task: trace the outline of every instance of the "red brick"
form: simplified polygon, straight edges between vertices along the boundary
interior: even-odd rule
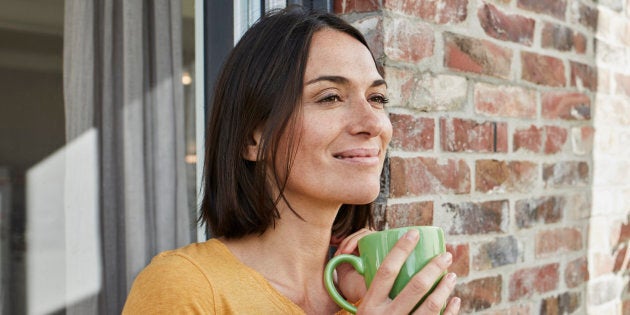
[[[519,228],[529,228],[534,226],[541,222],[545,224],[556,223],[562,219],[563,215],[563,210],[567,203],[564,196],[546,196],[521,200],[517,200],[515,204],[515,219],[516,223]]]
[[[379,0],[334,0],[334,12],[338,14],[344,14],[354,12],[370,12],[375,11],[379,9]]]
[[[473,269],[477,271],[491,269],[510,264],[514,264],[522,260],[522,254],[519,250],[519,246],[517,240],[514,236],[507,236],[498,238],[480,245],[478,250],[473,257]]]
[[[450,252],[453,256],[453,264],[448,268],[449,272],[453,272],[457,274],[459,278],[468,276],[470,268],[469,265],[470,265],[469,260],[470,262],[469,245],[467,244],[447,244],[446,247],[447,252]]]
[[[434,135],[435,123],[433,118],[415,117],[411,115],[399,114],[394,114],[390,114],[390,118],[393,128],[393,136],[391,142],[391,147],[395,149],[399,149],[407,151],[425,151],[432,150],[434,146]]]
[[[529,305],[522,305],[523,301],[519,301],[519,304],[493,310],[490,310],[483,313],[485,315],[527,315],[534,314],[530,312],[531,306]]]
[[[567,130],[564,128],[556,126],[544,126],[545,136],[544,154],[554,154],[562,151],[562,149],[566,142],[567,138]]]
[[[577,87],[583,87],[588,89],[592,91],[596,91],[598,82],[597,81],[597,70],[589,65],[579,63],[571,61],[570,63],[571,73],[571,85]]]
[[[579,3],[579,13],[578,22],[585,26],[591,30],[597,30],[598,20],[599,13],[597,8],[586,5],[582,3]]]
[[[433,55],[434,43],[435,42],[433,29],[428,24],[420,23],[411,20],[400,18],[389,20],[384,24],[384,54],[388,57],[393,60],[405,62],[416,63]]]
[[[486,3],[485,5],[478,10],[478,18],[482,27],[487,35],[497,39],[518,43],[528,46],[531,46],[533,40],[535,24],[535,20],[520,15],[512,14],[507,14],[498,9],[494,6]]]
[[[575,288],[579,286],[588,281],[589,278],[587,257],[582,257],[571,261],[568,263],[564,273],[565,282],[568,288]]]
[[[440,118],[440,127],[441,137],[440,141],[442,150],[450,152],[507,152],[507,124],[496,122],[479,122],[471,120],[456,118],[450,119]]]
[[[512,276],[510,280],[509,293],[509,300],[513,301],[528,297],[536,293],[545,293],[556,289],[559,282],[559,263],[552,263],[544,266],[518,270]]]
[[[622,313],[620,314],[630,314],[630,299],[624,299],[622,302]]]
[[[510,71],[512,60],[512,51],[508,48],[502,47],[485,40],[476,39],[446,32],[444,35],[444,65],[449,68],[459,71],[477,73],[507,79],[509,79]]]
[[[590,126],[586,126],[582,127],[578,127],[572,128],[572,137],[573,153],[577,155],[583,155],[591,153],[593,149],[594,132],[594,128]]]
[[[527,192],[533,190],[536,184],[538,169],[536,163],[521,161],[515,161],[481,160],[477,160],[476,163],[475,181],[476,191],[485,192],[496,190],[500,192]]]
[[[567,3],[566,0],[540,1],[542,0],[518,0],[517,5],[519,8],[535,12],[549,15],[553,16],[561,20],[564,20]]]
[[[415,79],[413,73],[408,70],[389,67],[385,67],[385,78],[387,82],[390,102],[388,105],[405,107],[410,105],[414,93],[415,85]]]
[[[392,157],[390,161],[390,197],[396,197],[440,193],[450,193],[461,194],[470,192],[470,170],[465,161],[448,159],[443,161],[432,158],[422,157],[410,158]]]
[[[590,174],[589,166],[586,162],[566,161],[565,162],[561,162],[546,164],[543,165],[543,180],[546,187],[557,187],[568,186],[585,185],[589,182]]]
[[[542,117],[548,119],[580,120],[591,120],[591,104],[590,97],[584,93],[557,91],[550,92],[542,93]]]
[[[566,292],[557,296],[550,297],[543,299],[541,305],[539,314],[571,314],[581,306],[581,297],[579,292]]]
[[[581,54],[584,54],[586,50],[586,37],[582,34],[568,27],[552,23],[545,23],[542,32],[541,44],[543,48],[552,48],[561,51],[574,51]]]
[[[502,280],[501,275],[489,277],[478,279],[465,283],[458,284],[455,288],[453,295],[459,297],[461,300],[461,313],[467,313],[476,312],[487,309],[501,302]]]
[[[616,250],[614,254],[615,256],[615,261],[613,269],[613,272],[617,273],[621,272],[625,272],[628,268],[628,264],[630,257],[628,257],[628,255],[627,246],[624,244]]]
[[[433,201],[428,201],[424,202],[419,202],[404,204],[387,205],[386,220],[390,228],[408,226],[416,226],[433,225]]]
[[[521,51],[522,79],[523,79],[536,84],[558,87],[565,86],[566,82],[564,65],[562,60],[549,56],[540,55],[536,53]]]
[[[542,143],[543,129],[532,125],[527,129],[515,129],[513,136],[513,149],[515,153],[520,149],[524,149],[536,153],[540,152],[542,147]]]
[[[454,23],[459,23],[464,21],[467,16],[467,10],[468,0],[441,0],[437,1],[433,0],[383,0],[383,5],[385,9],[389,9],[393,11],[412,16],[418,17],[427,21],[439,24]]]
[[[524,88],[513,86],[499,86],[482,83],[475,84],[474,92],[475,112],[491,116],[517,117],[524,118],[535,118],[536,114],[536,97],[533,92]]]
[[[630,241],[630,221],[621,225],[620,233],[618,242],[621,243],[625,242]]]
[[[560,228],[556,229],[539,231],[536,235],[536,257],[547,257],[550,255],[556,255],[565,252],[576,251],[583,248],[582,234],[581,231],[575,228]]]
[[[453,203],[447,203],[443,204],[446,215],[450,215],[452,218],[449,222],[450,226],[444,229],[451,234],[457,235],[485,234],[495,232],[504,232],[504,229],[507,225],[509,205],[508,200],[496,200],[477,203],[471,202],[466,202],[457,204]]]

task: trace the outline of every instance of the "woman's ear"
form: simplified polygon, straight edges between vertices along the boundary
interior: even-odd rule
[[[244,159],[249,161],[256,162],[258,159],[258,153],[260,149],[260,145],[261,141],[262,133],[261,127],[256,127],[248,140],[246,145],[244,149],[243,156]]]

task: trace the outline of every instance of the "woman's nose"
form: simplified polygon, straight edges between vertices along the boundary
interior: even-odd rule
[[[364,134],[370,137],[376,137],[386,131],[388,126],[391,130],[391,124],[387,115],[383,109],[376,108],[365,99],[362,98],[356,102],[349,113],[351,122],[350,127],[350,132],[353,134]]]

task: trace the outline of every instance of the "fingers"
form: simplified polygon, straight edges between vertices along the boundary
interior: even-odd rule
[[[377,301],[384,301],[388,299],[388,295],[399,272],[402,266],[411,252],[413,251],[419,239],[419,231],[411,229],[404,236],[400,238],[383,261],[383,262],[377,270],[367,295],[369,295],[369,299],[373,299]],[[418,300],[416,295],[416,304]],[[368,298],[366,295],[366,301]]]
[[[356,252],[357,246],[359,240],[366,235],[374,233],[375,231],[364,228],[348,236],[340,243],[336,252],[334,256],[341,254],[351,254]]]
[[[458,297],[453,297],[449,302],[446,307],[444,312],[443,315],[454,315],[458,314],[461,306],[461,299]]]
[[[409,309],[417,303],[422,296],[429,292],[439,278],[443,275],[442,279],[431,294],[427,296],[422,305],[420,305],[415,314],[436,314],[442,309],[455,285],[456,277],[455,273],[449,273],[444,275],[447,269],[452,263],[452,254],[446,252],[434,258],[419,272],[415,275],[396,298],[397,306],[403,309]]]
[[[438,314],[445,305],[447,300],[455,286],[457,276],[453,273],[447,273],[442,279],[438,285],[434,290],[425,300],[418,308],[414,314],[422,315],[429,314]],[[449,303],[449,309],[453,314],[457,314],[458,310],[458,306],[456,310],[455,302],[458,300],[454,300]]]

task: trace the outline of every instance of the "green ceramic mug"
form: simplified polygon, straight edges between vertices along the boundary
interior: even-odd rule
[[[356,307],[343,298],[337,290],[333,282],[333,271],[340,263],[349,263],[364,277],[366,285],[369,288],[377,270],[389,252],[398,240],[410,229],[416,229],[419,233],[419,240],[414,250],[403,265],[389,294],[389,298],[395,298],[402,290],[413,276],[419,271],[433,258],[445,252],[444,234],[442,228],[430,226],[411,226],[386,230],[370,234],[362,238],[358,242],[360,257],[344,254],[332,258],[326,266],[324,273],[324,280],[325,286],[330,295],[337,304],[344,309],[354,314],[356,313]],[[440,276],[429,293],[421,298],[416,307],[420,305],[441,279]]]

